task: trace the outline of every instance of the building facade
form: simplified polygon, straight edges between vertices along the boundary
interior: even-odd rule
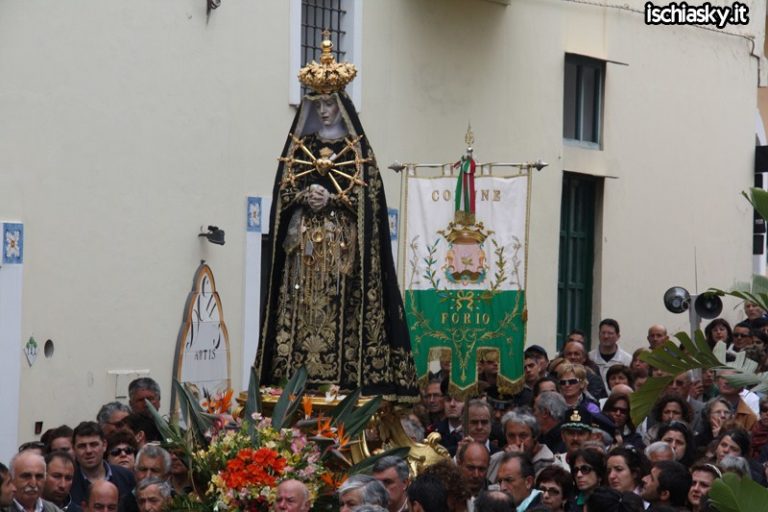
[[[0,419],[4,441],[0,456],[7,458],[17,443],[37,437],[34,431],[94,418],[101,404],[124,396],[128,378],[147,374],[161,382],[167,412],[175,345],[193,275],[201,259],[212,267],[230,336],[233,386],[244,388],[243,372],[255,343],[257,282],[246,278],[257,251],[248,239],[247,197],[269,197],[279,155],[301,94],[295,75],[305,56],[300,45],[308,25],[335,23],[341,51],[360,68],[352,93],[383,173],[389,206],[399,207],[400,176],[383,168],[395,160],[414,162],[452,161],[461,154],[468,121],[475,131],[475,155],[480,161],[546,161],[550,165],[534,177],[528,267],[528,341],[555,350],[558,334],[577,325],[594,335],[599,318],[614,317],[622,324],[622,343],[629,349],[644,345],[645,330],[651,323],[664,323],[673,331],[687,329],[687,317],[666,312],[660,297],[673,284],[700,291],[748,280],[752,269],[752,209],[739,193],[752,185],[756,134],[757,86],[764,85],[765,2],[748,1],[750,23],[722,28],[645,24],[644,2],[540,0],[316,0],[227,0],[207,18],[205,0],[118,3],[75,0],[68,2],[5,2],[0,13],[0,222],[23,226],[23,261],[0,266],[0,340],[5,350],[3,402],[19,415]],[[226,245],[212,245],[196,235],[209,224],[226,230]],[[315,4],[344,12],[342,20],[306,19]],[[30,337],[40,346],[31,365],[23,350]],[[728,301],[723,316],[739,320],[741,311]]]

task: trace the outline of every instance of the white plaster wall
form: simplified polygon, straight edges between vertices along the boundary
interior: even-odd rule
[[[173,351],[185,301],[199,259],[207,259],[215,274],[232,343],[232,369],[240,368],[246,195],[270,195],[276,163],[294,112],[288,105],[288,2],[281,0],[226,0],[206,25],[204,0],[122,3],[75,0],[2,3],[0,12],[0,218],[21,218],[26,230],[22,338],[54,339],[56,354],[22,370],[20,440],[32,439],[33,421],[44,420],[45,428],[93,417],[99,405],[114,397],[114,384],[105,373],[111,369],[146,368],[169,392]],[[529,340],[554,349],[561,182],[563,169],[617,178],[606,180],[595,294],[595,317],[612,316],[620,320],[628,346],[640,345],[647,325],[660,321],[684,329],[688,319],[664,312],[660,294],[674,283],[694,288],[692,248],[697,247],[700,289],[747,279],[751,266],[751,212],[739,193],[751,184],[758,63],[743,40],[685,27],[646,27],[638,14],[555,0],[512,0],[509,5],[473,0],[358,0],[363,7],[362,118],[382,169],[394,161],[450,161],[462,154],[467,121],[474,126],[476,157],[484,161],[546,160],[551,165],[535,177],[529,258]],[[562,76],[565,51],[625,62],[629,66],[607,65],[604,150],[588,151],[562,145]],[[195,238],[200,226],[211,223],[227,230],[227,245],[214,247]],[[389,203],[399,206],[399,177],[383,169]],[[729,307],[724,314],[732,320],[740,315]]]
[[[44,428],[94,418],[99,406],[114,396],[114,381],[106,377],[109,369],[147,368],[163,387],[168,407],[173,352],[185,302],[198,261],[206,259],[215,273],[232,342],[233,368],[238,368],[242,320],[245,196],[271,194],[272,176],[294,111],[288,106],[288,33],[273,22],[288,19],[286,2],[229,1],[205,23],[205,2],[194,1],[113,3],[75,0],[71,2],[11,2],[3,5],[0,20],[0,112],[0,174],[0,215],[28,223],[22,338],[54,339],[55,356],[21,372],[24,395],[19,416],[21,440],[32,437],[33,421],[44,420]],[[219,248],[196,238],[201,225],[216,224],[227,231],[227,244]]]

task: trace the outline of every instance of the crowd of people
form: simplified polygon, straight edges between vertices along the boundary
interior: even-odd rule
[[[451,396],[444,375],[435,374],[423,392],[423,403],[414,410],[426,432],[435,431],[465,477],[469,491],[467,506],[445,510],[497,510],[575,512],[602,510],[606,512],[706,510],[712,506],[706,497],[714,481],[729,471],[768,487],[768,399],[727,381],[733,370],[689,371],[674,376],[651,367],[639,357],[670,340],[664,326],[652,325],[648,330],[648,345],[631,354],[619,348],[620,328],[617,321],[605,318],[598,327],[599,345],[589,352],[583,331],[571,331],[560,352],[550,358],[545,349],[536,345],[527,346],[524,355],[524,388],[516,394],[506,396],[497,383],[498,357],[492,353],[478,362],[485,398],[463,401]],[[765,371],[768,342],[768,321],[760,308],[746,304],[747,319],[733,327],[721,317],[707,324],[704,334],[711,348],[721,341],[727,346],[727,360],[733,361],[739,351],[755,362],[759,371]],[[671,383],[661,391],[648,416],[637,426],[630,416],[632,396],[652,376],[667,376]],[[487,504],[491,496],[507,503],[498,507]]]
[[[513,395],[497,384],[498,357],[489,352],[479,360],[480,397],[464,400],[450,394],[448,367],[432,375],[422,390],[422,400],[402,422],[412,439],[420,441],[434,431],[450,456],[413,476],[405,459],[392,456],[378,459],[370,475],[356,474],[346,479],[337,492],[340,511],[400,511],[633,512],[707,511],[710,505],[706,496],[714,481],[729,471],[768,486],[768,399],[728,383],[729,371],[687,372],[670,377],[670,383],[641,424],[634,425],[629,414],[632,395],[651,376],[664,374],[638,358],[643,351],[652,350],[668,340],[666,329],[658,324],[648,328],[648,346],[629,354],[619,347],[620,329],[617,321],[605,318],[599,325],[597,348],[588,351],[584,332],[571,331],[559,354],[551,358],[545,349],[533,344],[524,351],[524,388]],[[147,409],[147,401],[159,410],[161,394],[158,384],[150,378],[139,378],[129,385],[129,403],[112,402],[102,406],[93,421],[85,421],[73,428],[65,425],[46,431],[40,441],[24,442],[7,466],[0,464],[0,511],[17,512],[95,511],[150,512],[168,511],[172,496],[194,492],[188,469],[179,453],[161,447],[159,432]],[[746,305],[748,319],[731,328],[727,320],[715,319],[704,330],[711,347],[720,341],[726,344],[730,358],[743,351],[763,369],[768,341],[768,321],[761,309]],[[278,485],[275,510],[309,511],[313,505],[307,487],[298,480],[285,480]]]

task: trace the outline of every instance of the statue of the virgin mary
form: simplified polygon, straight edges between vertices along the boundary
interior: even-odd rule
[[[343,89],[356,72],[351,64],[334,62],[331,41],[325,40],[320,64],[312,63],[301,70],[299,80],[316,92],[305,96],[297,113],[281,156],[275,181],[270,219],[272,236],[271,267],[256,366],[262,385],[278,385],[303,366],[308,370],[308,386],[338,385],[344,393],[360,388],[364,395],[382,395],[386,400],[413,402],[419,398],[408,332],[391,251],[388,215],[383,185],[373,153],[352,103]]]

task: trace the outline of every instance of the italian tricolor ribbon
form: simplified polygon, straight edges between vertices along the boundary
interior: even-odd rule
[[[455,193],[455,211],[463,211],[469,214],[475,214],[475,176],[476,164],[474,160],[471,156],[463,156],[461,160],[453,165],[460,168]]]

